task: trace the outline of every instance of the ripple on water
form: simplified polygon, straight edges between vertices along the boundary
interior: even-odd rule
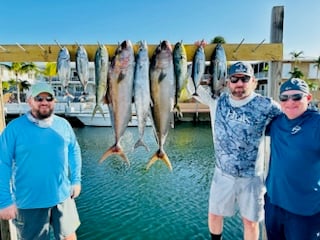
[[[165,148],[173,166],[172,173],[162,162],[158,161],[146,172],[145,168],[148,160],[157,149],[157,145],[151,127],[146,128],[145,141],[150,149],[149,153],[142,147],[133,150],[133,146],[138,138],[138,129],[133,127],[128,128],[121,142],[123,148],[131,164],[128,168],[118,156],[112,156],[101,164],[97,164],[99,159],[105,150],[115,143],[112,128],[98,128],[86,127],[75,130],[82,150],[83,162],[83,171],[82,192],[77,201],[80,216],[82,223],[78,231],[78,239],[92,240],[117,239],[150,239],[154,240],[173,239],[209,239],[207,224],[208,195],[214,166],[212,139],[210,125],[179,124],[175,129],[170,129]],[[240,239],[242,235],[241,223],[238,217],[226,222],[226,239]],[[229,238],[228,234],[233,237]]]

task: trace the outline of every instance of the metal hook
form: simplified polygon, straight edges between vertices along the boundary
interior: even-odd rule
[[[236,53],[244,41],[246,39],[243,38],[242,40],[233,52],[235,53],[235,51]]]
[[[62,46],[55,40],[54,40],[59,47],[61,50],[62,48]]]
[[[0,48],[5,52],[9,52],[7,49],[0,45]]]
[[[19,43],[16,43],[18,47],[24,51],[24,52],[28,51],[26,49],[22,47]]]
[[[37,44],[42,51],[45,51],[45,49],[39,44]]]
[[[255,49],[252,50],[252,52],[254,52],[262,45],[265,40],[264,38],[263,41],[262,41],[257,45]]]

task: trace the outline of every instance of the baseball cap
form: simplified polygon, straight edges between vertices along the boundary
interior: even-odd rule
[[[54,97],[54,92],[52,88],[48,83],[44,82],[38,82],[31,86],[31,90],[29,92],[29,97],[34,97],[44,92],[48,93]]]
[[[230,66],[229,71],[229,76],[236,74],[241,74],[245,75],[250,76],[250,77],[254,75],[254,72],[252,67],[251,64],[250,64],[243,62],[237,62]]]
[[[309,94],[309,89],[308,85],[304,80],[297,78],[291,78],[284,82],[280,87],[280,94],[285,91],[294,90],[298,90],[307,94]]]

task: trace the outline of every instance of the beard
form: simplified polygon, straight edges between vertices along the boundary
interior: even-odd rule
[[[242,87],[237,87],[239,88],[234,88],[231,92],[232,96],[236,97],[237,98],[243,98],[248,96],[249,95],[248,90]]]
[[[34,112],[36,115],[35,117],[40,120],[42,120],[50,117],[53,113],[53,109],[49,109],[45,110],[38,110]]]

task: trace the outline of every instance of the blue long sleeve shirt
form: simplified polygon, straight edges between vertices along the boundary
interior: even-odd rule
[[[283,114],[274,119],[268,127],[268,133],[271,138],[271,151],[269,171],[266,182],[267,192],[272,204],[276,205],[290,212],[301,215],[309,216],[320,212],[320,114],[312,110],[307,110],[304,114],[297,118],[292,120],[289,119]]]
[[[53,120],[51,125],[45,128],[41,127],[29,120],[27,116],[24,115],[11,121],[1,134],[0,141],[0,209],[15,203],[18,208],[25,209],[51,207],[63,201],[70,196],[71,186],[76,185],[81,183],[81,152],[73,130],[69,123],[63,118],[53,115]]]

